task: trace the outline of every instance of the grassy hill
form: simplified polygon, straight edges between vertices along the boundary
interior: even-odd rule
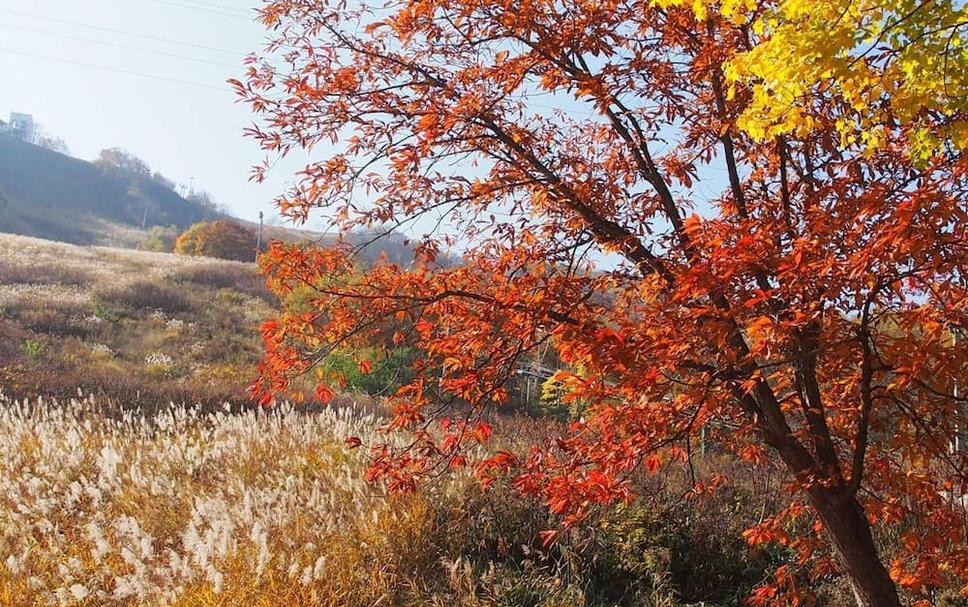
[[[82,246],[22,236],[0,234],[0,390],[18,397],[41,395],[67,398],[79,388],[113,402],[137,401],[142,409],[182,400],[211,406],[227,402],[248,405],[245,389],[256,376],[256,364],[263,353],[258,326],[279,308],[279,303],[267,290],[255,264],[110,247]]]
[[[198,221],[222,217],[212,207],[182,197],[161,180],[148,175],[119,171],[105,171],[94,164],[7,137],[0,137],[0,231],[74,243],[132,246],[143,238],[140,227],[147,209],[148,225],[173,225],[184,228]]]
[[[13,235],[0,235],[0,387],[9,395],[68,396],[79,388],[112,400],[136,399],[145,405],[164,404],[172,400],[190,400],[203,403],[246,402],[245,387],[255,376],[255,365],[262,352],[257,326],[274,311],[275,303],[252,264],[112,248],[80,246]]]

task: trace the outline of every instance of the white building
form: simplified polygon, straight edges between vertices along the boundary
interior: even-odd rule
[[[31,115],[13,112],[11,112],[9,122],[4,124],[0,119],[0,131],[4,132],[5,134],[26,142],[32,142],[34,137],[35,124]]]

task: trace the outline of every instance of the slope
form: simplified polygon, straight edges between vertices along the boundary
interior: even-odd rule
[[[79,244],[95,244],[132,245],[142,237],[137,231],[146,215],[148,225],[174,225],[182,229],[195,222],[222,216],[211,206],[183,198],[166,183],[147,172],[139,173],[116,168],[106,170],[94,164],[7,137],[0,137],[0,231]]]

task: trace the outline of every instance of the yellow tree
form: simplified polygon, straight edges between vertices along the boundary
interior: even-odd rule
[[[818,127],[812,118],[817,99],[832,93],[840,96],[856,113],[841,117],[836,126],[846,145],[858,141],[872,150],[888,143],[888,133],[897,123],[908,128],[909,152],[923,162],[947,146],[962,151],[968,144],[968,15],[965,3],[949,0],[784,0],[764,12],[750,10],[744,5],[732,7],[731,20],[751,29],[761,40],[750,50],[735,57],[726,71],[731,79],[752,84],[752,99],[737,122],[753,136],[768,138]]]

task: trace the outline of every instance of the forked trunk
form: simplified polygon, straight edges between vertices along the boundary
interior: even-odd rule
[[[874,543],[869,522],[856,498],[844,496],[821,488],[809,492],[810,500],[820,517],[837,555],[849,578],[859,607],[900,607],[901,603],[895,585],[881,561]]]

